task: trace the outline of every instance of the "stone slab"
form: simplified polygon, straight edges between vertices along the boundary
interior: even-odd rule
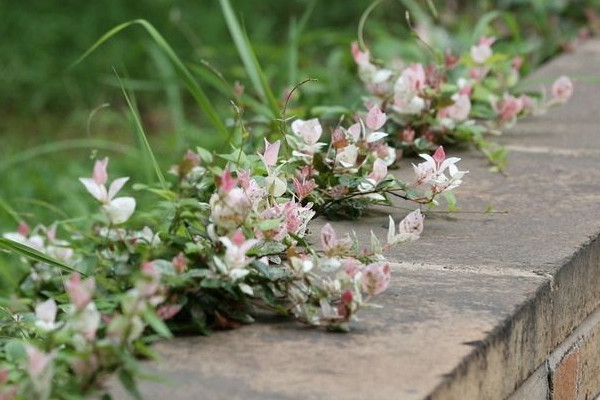
[[[454,214],[432,213],[426,217],[424,234],[418,241],[393,248],[385,256],[394,261],[434,263],[453,269],[490,270],[500,271],[510,268],[529,273],[554,273],[580,248],[600,232],[600,161],[600,155],[592,157],[566,157],[558,155],[511,153],[508,162],[508,177],[489,172],[484,158],[476,153],[454,153],[464,157],[459,166],[469,171],[464,184],[456,192],[460,207],[465,211],[474,211],[479,213]],[[354,230],[360,240],[368,243],[369,233],[372,229],[380,238],[385,239],[389,213],[398,222],[408,211],[417,207],[407,202],[395,202],[400,209],[379,207],[366,218],[360,221],[339,221],[333,225],[341,232]],[[482,214],[490,203],[497,210],[507,214]],[[399,171],[400,175],[410,174],[410,171]]]
[[[164,358],[162,362],[153,365],[150,371],[167,378],[167,385],[149,383],[141,386],[145,399],[197,399],[200,392],[205,398],[242,399],[407,399],[421,399],[427,396],[461,360],[483,341],[499,320],[509,318],[516,306],[531,297],[544,278],[538,277],[513,277],[395,266],[392,283],[380,303],[384,308],[366,311],[351,334],[332,334],[279,319],[265,319],[236,331],[219,332],[207,337],[190,337],[156,345],[156,349]]]
[[[388,257],[396,263],[391,288],[379,298],[385,308],[362,314],[364,318],[349,335],[329,334],[273,318],[232,332],[218,333],[207,338],[181,338],[155,347],[165,358],[164,362],[147,366],[168,378],[173,385],[144,384],[142,390],[147,399],[225,398],[230,399],[425,399],[432,400],[505,399],[517,389],[600,303],[600,134],[599,91],[576,85],[576,97],[568,107],[551,110],[550,120],[532,119],[521,131],[510,132],[500,140],[512,149],[506,176],[489,173],[485,159],[476,152],[457,152],[465,158],[461,166],[471,171],[457,194],[464,211],[482,211],[491,203],[506,214],[429,214],[422,239],[390,251]],[[533,77],[543,78],[564,73],[581,76],[597,74],[600,41],[591,41],[572,55],[558,58]],[[360,222],[340,222],[333,225],[340,232],[353,229],[364,239],[370,230],[385,238],[388,212],[399,220],[408,210],[378,208]],[[397,173],[411,173],[407,167]]]
[[[550,97],[550,87],[554,80],[563,74],[572,78],[575,83],[575,89],[573,97],[569,102],[560,107],[552,108],[544,115],[532,118],[528,121],[519,121],[515,128],[507,132],[502,136],[509,137],[516,136],[522,144],[528,144],[527,139],[523,142],[523,136],[529,136],[529,126],[537,124],[538,121],[550,127],[549,123],[555,123],[560,131],[569,125],[574,127],[593,126],[600,128],[598,124],[598,110],[600,106],[600,98],[596,95],[600,89],[599,71],[600,61],[600,41],[596,39],[587,41],[574,52],[566,54],[539,68],[531,77],[526,79],[524,87],[538,89],[542,86],[546,88],[546,92]],[[546,137],[546,142],[549,147],[557,147],[556,139],[567,148],[575,148],[586,149],[588,144],[599,145],[598,136],[590,137],[586,135],[579,135],[578,129],[574,129],[561,141],[560,135],[556,135],[550,128]],[[581,140],[567,140],[570,138],[578,138]],[[537,139],[544,139],[542,136]]]

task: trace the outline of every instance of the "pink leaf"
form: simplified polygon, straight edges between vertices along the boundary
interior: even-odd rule
[[[379,107],[375,105],[369,111],[366,118],[366,126],[372,130],[377,130],[381,128],[385,123],[387,119],[386,114],[381,111]]]
[[[107,167],[109,159],[107,157],[102,160],[97,160],[94,165],[93,171],[92,178],[98,185],[104,185],[106,182],[108,177],[107,172]]]
[[[443,146],[439,146],[433,155],[433,158],[438,165],[442,163],[446,156],[444,151]]]
[[[265,150],[262,159],[267,167],[274,166],[277,162],[278,154],[280,149],[281,141],[279,140],[273,143],[269,143],[266,138],[264,139],[265,143]]]

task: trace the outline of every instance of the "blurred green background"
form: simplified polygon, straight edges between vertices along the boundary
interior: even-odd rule
[[[218,0],[183,0],[121,1],[30,0],[25,3],[0,0],[0,147],[0,232],[14,230],[18,219],[32,224],[89,215],[96,207],[76,178],[90,175],[93,156],[111,156],[111,177],[130,175],[134,181],[147,182],[152,180],[152,173],[144,169],[133,123],[114,71],[118,71],[125,84],[135,95],[145,129],[162,166],[166,168],[180,158],[184,149],[194,145],[221,146],[212,129],[177,77],[168,59],[142,28],[134,26],[117,35],[72,69],[67,68],[103,34],[116,25],[137,18],[146,19],[159,30],[196,77],[225,122],[235,117],[229,97],[219,90],[216,70],[229,85],[241,81],[250,97],[255,95],[229,33]],[[367,20],[364,37],[377,58],[401,57],[411,60],[427,58],[429,54],[410,35],[405,15],[409,10],[412,23],[425,33],[431,44],[458,51],[466,49],[475,41],[474,32],[497,36],[503,51],[526,55],[526,69],[532,68],[571,46],[580,37],[597,32],[599,0],[508,0],[488,1],[388,0],[379,5]],[[246,30],[275,95],[281,100],[289,89],[306,77],[319,80],[303,86],[295,111],[305,113],[318,106],[359,106],[361,91],[349,49],[350,43],[356,39],[358,22],[371,0],[340,1],[310,0],[232,0],[232,6]],[[432,12],[430,2],[436,7],[437,15]]]

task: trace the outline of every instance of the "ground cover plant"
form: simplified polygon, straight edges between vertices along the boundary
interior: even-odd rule
[[[392,193],[419,203],[432,203],[438,195],[458,187],[465,172],[457,169],[458,158],[446,158],[442,147],[415,167],[414,182],[402,182],[388,174],[386,161],[371,151],[362,153],[363,161],[347,147],[328,162],[320,149],[321,126],[317,120],[295,120],[289,140],[296,141],[291,157],[279,158],[281,142],[266,143],[260,154],[246,154],[239,150],[223,156],[228,161],[223,169],[213,163],[213,156],[205,150],[188,151],[182,161],[170,170],[174,177],[168,181],[158,170],[159,187],[138,186],[139,190],[151,192],[157,199],[149,209],[138,211],[135,197],[118,195],[130,178],[122,177],[108,181],[109,158],[96,160],[90,177],[79,178],[81,185],[101,206],[87,230],[77,229],[76,224],[28,227],[24,222],[0,239],[0,246],[26,257],[30,269],[17,291],[3,302],[0,373],[3,398],[71,398],[103,393],[105,381],[114,371],[131,394],[137,396],[134,379],[138,367],[133,357],[152,354],[146,344],[155,336],[169,338],[173,332],[205,333],[214,328],[232,328],[252,321],[251,310],[256,306],[292,316],[300,322],[335,330],[347,330],[347,323],[389,285],[391,269],[381,254],[391,246],[418,239],[423,229],[423,216],[418,208],[397,224],[390,218],[387,239],[373,237],[366,247],[350,235],[339,236],[329,223],[320,230],[320,249],[306,240],[307,225],[317,212],[335,205],[337,214],[348,215],[358,206],[346,200],[360,198],[367,202],[382,201]],[[380,111],[374,121],[370,117],[365,123],[372,128],[386,122]],[[313,179],[311,170],[317,158],[325,165]]]
[[[366,95],[352,107],[304,106],[302,94],[313,82],[294,82],[282,96],[276,96],[228,0],[220,0],[220,6],[248,77],[248,90],[240,84],[230,85],[213,69],[214,88],[231,96],[230,121],[225,121],[187,63],[183,62],[155,27],[142,19],[117,26],[90,48],[90,53],[125,29],[141,25],[177,74],[224,146],[215,151],[193,146],[165,174],[145,133],[136,99],[119,74],[114,74],[130,109],[140,149],[135,163],[143,166],[145,179],[115,178],[110,167],[117,157],[106,158],[102,151],[93,154],[90,174],[66,177],[74,192],[87,193],[98,211],[81,218],[64,218],[43,225],[33,216],[24,217],[2,198],[2,209],[14,219],[14,231],[4,233],[0,246],[14,254],[4,271],[25,270],[0,298],[0,399],[67,399],[98,395],[108,398],[105,384],[113,374],[136,397],[137,357],[154,357],[149,343],[179,333],[203,333],[253,322],[252,310],[263,307],[309,325],[345,331],[358,311],[372,306],[373,298],[388,287],[391,270],[383,255],[388,248],[418,239],[423,229],[424,211],[444,200],[451,208],[456,203],[452,191],[461,185],[467,171],[459,170],[457,157],[447,157],[442,143],[469,142],[487,150],[483,135],[514,123],[516,117],[540,112],[571,97],[572,83],[564,76],[555,81],[549,99],[513,91],[519,72],[519,59],[493,51],[494,38],[482,35],[463,56],[435,52],[432,63],[375,61],[361,33],[351,52],[365,89],[356,80],[356,92]],[[390,204],[392,197],[402,198],[417,208],[397,224],[391,217],[386,238],[372,235],[370,244],[359,243],[352,235],[340,236],[329,223],[319,231],[317,244],[307,238],[310,220],[319,215],[329,218],[359,218],[363,210],[372,204]],[[402,182],[390,172],[404,151],[420,153],[421,160],[413,162],[414,179]],[[501,167],[500,160],[489,153],[490,159]]]
[[[135,168],[143,159],[134,136],[128,134],[133,124],[112,68],[116,67],[125,86],[135,92],[137,104],[150,141],[164,169],[187,148],[198,143],[211,150],[220,145],[210,133],[210,127],[181,83],[168,59],[142,30],[132,28],[91,56],[78,68],[64,71],[93,41],[111,27],[123,21],[141,17],[151,22],[186,63],[213,103],[223,121],[236,118],[229,105],[229,95],[220,78],[210,71],[215,70],[233,87],[236,80],[247,86],[245,92],[254,98],[255,93],[229,34],[218,2],[203,3],[163,0],[145,4],[114,4],[99,11],[98,5],[68,4],[69,11],[81,17],[74,27],[63,2],[51,0],[23,7],[8,2],[3,9],[7,22],[2,28],[1,51],[12,56],[0,60],[0,142],[0,172],[3,184],[3,197],[9,196],[15,211],[27,213],[33,207],[37,218],[49,224],[57,216],[46,205],[57,205],[75,215],[84,215],[91,211],[91,204],[78,197],[67,195],[75,190],[75,183],[63,177],[66,168],[72,177],[82,174],[91,149],[97,149],[113,156],[112,167],[138,180],[148,181],[151,175],[145,169]],[[389,0],[373,10],[364,28],[366,45],[377,59],[388,60],[399,57],[409,63],[431,64],[430,52],[411,37],[411,30],[405,19],[406,10],[410,11],[412,24],[434,48],[451,49],[455,55],[465,53],[481,36],[496,37],[494,53],[523,56],[522,76],[564,48],[568,49],[597,30],[597,0],[533,2],[523,1],[434,2],[438,15],[432,14],[425,2]],[[334,2],[293,0],[289,1],[234,2],[235,11],[243,16],[243,23],[275,97],[282,102],[287,91],[306,78],[316,78],[296,92],[290,103],[290,115],[327,117],[326,113],[340,106],[348,110],[359,110],[364,91],[356,82],[356,67],[347,45],[355,40],[360,15],[371,3],[366,0],[341,5]],[[14,222],[9,214],[0,211],[0,224],[7,227]],[[75,162],[58,167],[67,154]],[[46,166],[41,173],[37,162],[44,162]],[[65,190],[52,190],[59,183]]]

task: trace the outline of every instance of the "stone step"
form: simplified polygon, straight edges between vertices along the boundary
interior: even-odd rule
[[[265,317],[256,324],[206,337],[185,337],[155,345],[163,361],[146,365],[148,370],[166,378],[166,383],[143,382],[141,390],[146,399],[358,399],[429,399],[434,400],[505,399],[514,393],[514,399],[527,399],[527,387],[546,382],[546,397],[552,390],[557,400],[564,385],[559,379],[561,362],[550,363],[549,359],[572,334],[600,304],[600,84],[578,82],[573,99],[565,106],[550,110],[547,115],[525,120],[497,140],[511,148],[506,176],[489,172],[486,160],[476,151],[463,151],[460,167],[471,171],[456,194],[464,211],[483,211],[490,204],[507,214],[429,214],[421,240],[394,249],[386,255],[394,263],[391,287],[378,299],[383,308],[364,312],[350,334],[331,334],[301,326],[285,319]],[[548,83],[560,75],[591,76],[600,72],[600,40],[589,41],[573,53],[559,57],[533,74],[532,79],[548,78]],[[367,240],[370,229],[385,239],[388,213],[398,220],[407,213],[407,209],[379,207],[359,222],[335,222],[337,231],[355,230],[359,238]],[[592,398],[600,392],[600,382],[576,375],[576,398]],[[583,365],[583,356],[569,365]],[[115,398],[128,398],[117,389]],[[411,174],[408,167],[398,174]]]

